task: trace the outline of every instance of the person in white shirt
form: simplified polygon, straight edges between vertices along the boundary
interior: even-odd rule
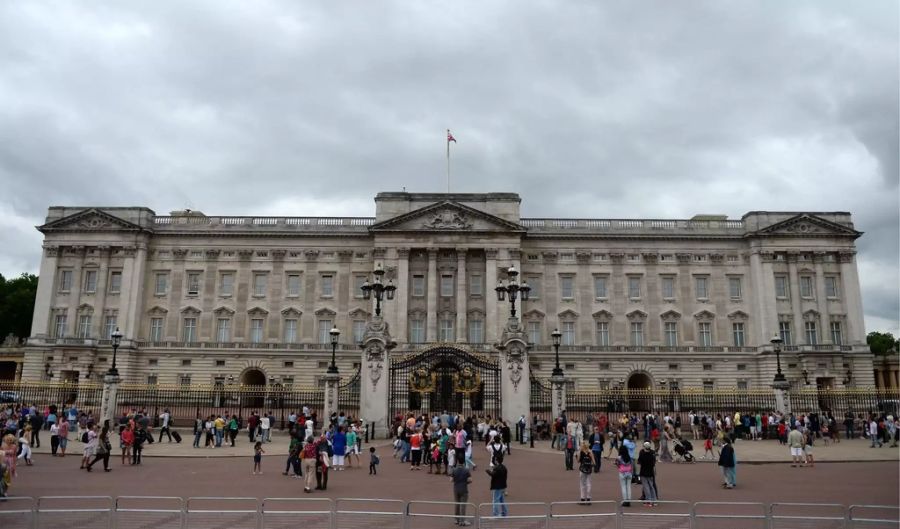
[[[161,428],[160,429],[158,442],[161,442],[164,434],[168,437],[168,440],[171,444],[172,440],[169,427],[170,419],[170,414],[168,409],[165,409],[163,413],[159,416]]]
[[[270,427],[271,427],[269,414],[267,412],[260,421],[260,427],[262,432],[261,439],[262,442],[270,442]]]

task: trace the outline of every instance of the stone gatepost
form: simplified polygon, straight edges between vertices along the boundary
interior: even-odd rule
[[[552,386],[552,394],[551,398],[552,408],[552,418],[554,419],[561,416],[562,412],[566,410],[566,384],[569,379],[562,375],[555,375],[550,377],[550,381]]]
[[[323,425],[328,425],[332,414],[336,414],[338,410],[339,397],[340,373],[326,373],[324,376],[325,383],[324,404],[324,412]]]
[[[108,372],[103,379],[103,387],[101,399],[100,425],[102,426],[104,420],[109,419],[111,426],[116,424],[117,395],[120,378],[118,374]]]
[[[789,391],[790,387],[790,383],[785,380],[775,380],[772,385],[775,395],[775,411],[783,415],[789,415],[791,411]]]
[[[511,317],[508,321],[501,336],[500,342],[495,346],[499,352],[499,357],[501,369],[501,401],[502,418],[513,423],[523,415],[530,421],[530,371],[528,359],[528,347],[526,335],[522,329],[519,320]]]
[[[390,435],[391,423],[388,406],[388,395],[389,381],[385,371],[389,369],[389,352],[397,345],[391,338],[388,325],[381,316],[375,316],[368,322],[362,341],[362,366],[360,382],[360,419],[367,425],[374,425],[371,434],[373,440],[377,434],[387,439]]]

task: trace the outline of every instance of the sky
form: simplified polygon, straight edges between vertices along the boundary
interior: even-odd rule
[[[380,191],[446,191],[446,128],[454,132],[451,189],[456,192],[518,192],[525,217],[688,218],[698,213],[719,213],[735,219],[752,210],[849,211],[864,236],[856,242],[867,330],[900,332],[900,196],[898,192],[900,140],[898,3],[892,0],[738,1],[405,1],[304,1],[157,0],[153,2],[0,1],[0,184],[5,191],[0,202],[0,273],[7,277],[39,270],[41,234],[35,230],[51,205],[148,206],[159,214],[190,207],[212,215],[374,215],[374,195]]]

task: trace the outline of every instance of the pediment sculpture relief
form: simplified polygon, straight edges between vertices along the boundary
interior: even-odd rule
[[[431,229],[443,229],[466,230],[472,228],[472,224],[468,219],[465,213],[447,209],[434,213],[431,218],[423,223],[423,227]]]

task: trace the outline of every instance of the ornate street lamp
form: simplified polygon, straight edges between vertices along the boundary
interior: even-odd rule
[[[328,374],[338,374],[338,369],[335,358],[340,332],[338,328],[334,327],[329,332],[331,340],[332,349],[332,353],[331,364],[328,368],[327,371]]]
[[[382,281],[385,272],[380,264],[374,271],[374,279],[372,285],[366,280],[361,288],[363,292],[363,298],[367,300],[371,299],[372,294],[374,293],[376,301],[375,316],[381,316],[381,303],[383,299],[389,300],[393,300],[396,288],[390,279],[386,285]]]
[[[777,333],[770,341],[776,355],[777,371],[774,377],[774,383],[777,385],[786,385],[787,381],[785,375],[783,374],[780,361],[781,345],[783,341]]]
[[[116,327],[115,331],[112,332],[110,336],[112,341],[113,355],[112,365],[108,371],[107,374],[111,376],[118,376],[118,370],[116,366],[117,354],[117,350],[120,345],[123,335],[120,331],[118,327]]]
[[[517,277],[519,273],[513,264],[507,271],[508,281],[508,285],[504,286],[502,279],[495,289],[498,297],[498,301],[504,301],[507,296],[510,303],[510,317],[515,319],[516,315],[515,301],[520,293],[523,302],[528,300],[531,287],[524,280],[520,286],[517,281]]]
[[[555,366],[552,372],[552,377],[560,377],[564,376],[564,370],[560,367],[559,356],[559,350],[561,339],[562,333],[557,329],[553,329],[555,330],[551,333],[553,344],[555,351]]]

